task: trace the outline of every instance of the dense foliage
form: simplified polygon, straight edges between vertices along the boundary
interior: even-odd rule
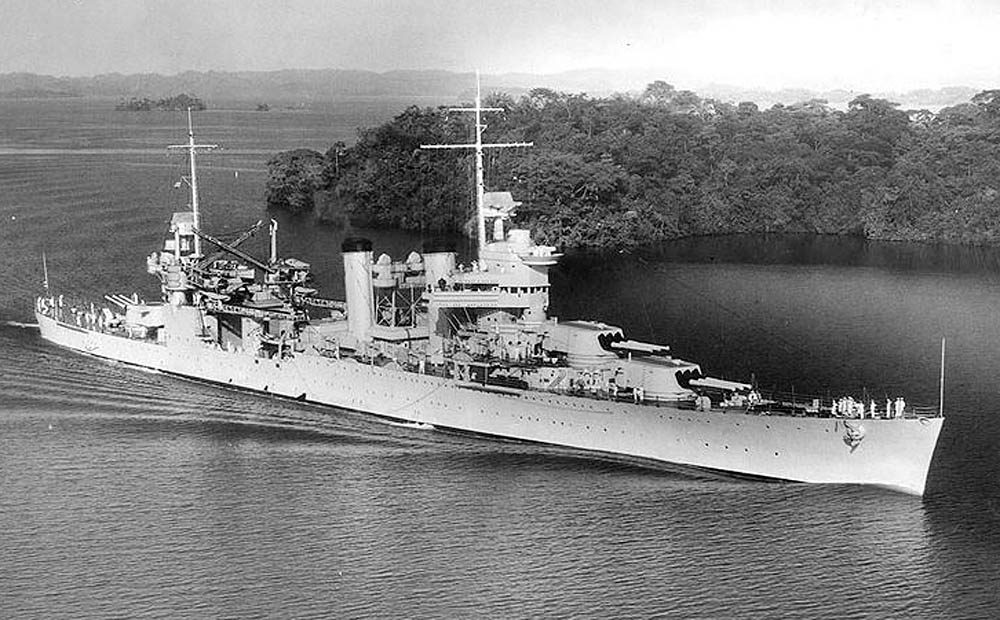
[[[688,235],[777,231],[864,235],[876,239],[940,241],[980,244],[1000,244],[1000,91],[984,91],[965,104],[939,111],[900,111],[895,103],[862,94],[844,111],[831,109],[822,99],[761,110],[753,103],[727,104],[656,81],[639,97],[592,98],[537,88],[518,100],[503,96],[493,96],[488,104],[508,111],[489,115],[488,142],[534,141],[534,149],[490,152],[487,158],[487,189],[510,190],[523,204],[518,215],[543,240],[562,247],[615,248]],[[336,194],[341,208],[369,223],[425,230],[461,229],[471,214],[472,178],[471,152],[464,150],[425,151],[420,144],[470,141],[468,115],[412,107],[384,126],[361,131],[356,146],[336,145],[325,154],[309,156],[308,172],[285,153],[270,162],[269,204],[300,209],[311,201],[295,192]]]
[[[293,212],[301,212],[315,210],[318,199],[317,193],[326,189],[331,183],[328,162],[322,154],[309,149],[298,149],[280,153],[268,162],[269,175],[267,182],[267,195],[268,205],[287,209]]]
[[[173,111],[181,111],[190,109],[196,111],[204,110],[206,107],[203,101],[196,97],[182,93],[178,95],[157,100],[152,100],[148,98],[139,98],[133,97],[129,99],[121,99],[114,109],[119,111],[150,111],[154,110]]]

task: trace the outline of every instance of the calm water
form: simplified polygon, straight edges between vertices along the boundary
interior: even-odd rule
[[[25,323],[41,283],[40,252],[46,251],[53,286],[66,294],[156,293],[155,282],[144,274],[144,256],[158,248],[171,213],[186,202],[174,185],[185,164],[161,146],[184,141],[182,117],[166,113],[122,114],[76,103],[0,103],[0,615],[4,618],[652,617],[955,618],[994,617],[1000,600],[1000,252],[800,237],[755,237],[691,240],[612,260],[575,257],[555,272],[553,312],[563,318],[590,317],[621,325],[637,338],[661,340],[716,374],[805,393],[906,394],[910,402],[936,405],[939,338],[948,337],[947,416],[924,500],[862,487],[739,482],[682,471],[650,471],[589,458],[574,452],[394,426],[354,414],[212,388],[87,359],[45,344]],[[279,149],[307,146],[321,150],[400,109],[387,103],[356,102],[320,111],[213,111],[198,115],[199,139],[228,147],[202,159],[207,229],[236,232],[261,218],[266,158]],[[282,252],[314,263],[325,291],[340,294],[339,240],[348,232],[282,216]],[[378,249],[399,256],[421,239],[392,232],[350,231],[375,237]]]

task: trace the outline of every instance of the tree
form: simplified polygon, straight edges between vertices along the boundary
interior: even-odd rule
[[[490,190],[509,190],[524,204],[518,214],[545,241],[562,247],[621,248],[683,235],[770,231],[792,231],[861,235],[881,239],[947,240],[968,243],[1000,243],[1000,128],[989,116],[1000,101],[999,91],[984,91],[972,102],[943,110],[938,114],[903,112],[892,102],[865,95],[855,98],[844,113],[819,100],[761,110],[749,101],[735,106],[704,99],[663,82],[653,82],[639,99],[619,95],[601,99],[537,88],[518,100],[492,94],[488,100],[509,111],[490,117],[488,141],[535,141],[536,148],[523,153],[491,152],[487,155],[487,183]],[[361,131],[356,145],[334,144],[325,154],[293,152],[274,162],[268,200],[303,209],[311,197],[333,195],[349,207],[353,216],[371,224],[425,230],[461,230],[471,212],[474,190],[472,161],[468,150],[421,151],[419,144],[468,142],[471,134],[467,116],[413,107],[379,127]]]
[[[897,109],[899,104],[883,99],[874,98],[867,94],[863,94],[851,101],[845,119],[847,127],[853,137],[842,147],[850,150],[849,158],[855,165],[862,166],[874,165],[886,168],[891,167],[894,159],[895,149],[900,140],[910,132],[910,124],[908,114]]]
[[[312,210],[315,205],[314,196],[317,191],[325,189],[329,186],[327,159],[320,153],[307,149],[299,149],[280,153],[268,161],[268,179],[266,183],[267,201],[269,207],[282,208],[294,212],[304,212]]]
[[[994,119],[1000,117],[1000,89],[985,90],[972,97],[971,101],[989,118]]]
[[[747,118],[759,114],[759,108],[756,103],[747,101],[739,103],[737,107],[737,113],[740,117]]]
[[[674,86],[662,80],[657,80],[647,85],[640,99],[641,102],[649,105],[662,106],[669,106],[673,101],[677,93]]]
[[[982,109],[978,106],[969,102],[943,108],[936,114],[936,119],[943,125],[948,127],[973,126],[978,123],[983,114]]]

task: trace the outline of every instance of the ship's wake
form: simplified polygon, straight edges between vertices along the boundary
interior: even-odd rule
[[[433,430],[436,428],[432,425],[427,423],[417,422],[401,422],[385,420],[384,423],[391,426],[421,430]]]

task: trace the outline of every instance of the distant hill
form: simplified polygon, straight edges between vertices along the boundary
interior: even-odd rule
[[[27,73],[0,74],[0,94],[19,91],[52,92],[66,92],[86,96],[123,98],[136,97],[163,97],[179,92],[193,92],[206,99],[255,101],[264,99],[285,101],[324,100],[355,96],[399,96],[458,97],[470,90],[473,74],[433,70],[376,72],[334,69],[314,70],[290,70],[243,72],[191,71],[169,76],[157,74],[106,74],[90,77],[57,77]],[[541,86],[563,91],[607,94],[615,90],[640,89],[646,85],[641,80],[623,81],[616,72],[595,70],[546,75],[512,74],[483,76],[483,88],[526,91]]]
[[[180,92],[194,93],[205,100],[270,101],[294,102],[327,100],[358,96],[396,96],[459,97],[473,82],[472,74],[440,71],[394,71],[382,73],[347,70],[282,70],[263,72],[187,72],[168,76],[156,74],[107,74],[90,77],[57,77],[22,73],[0,74],[0,94],[22,92],[69,92],[83,96],[121,98],[143,97],[160,98]],[[485,76],[483,85],[494,88],[512,86],[528,89],[539,85],[560,89],[578,84],[556,78],[547,81],[543,75],[533,79],[501,81]]]
[[[418,97],[467,99],[472,96],[472,74],[437,70],[408,70],[377,72],[338,69],[290,70],[231,72],[216,71],[200,72],[192,71],[171,75],[149,74],[106,74],[90,77],[58,77],[25,73],[0,74],[0,97],[57,97],[74,96],[120,98],[144,97],[161,98],[180,92],[192,93],[208,101],[301,102],[334,100],[349,97]],[[641,92],[645,85],[657,79],[670,81],[670,77],[612,70],[594,69],[541,75],[522,73],[483,75],[483,87],[487,90],[502,90],[517,96],[537,86],[564,92],[604,96],[617,92]],[[696,88],[677,83],[678,88],[688,88],[703,96],[732,102],[753,101],[764,108],[777,103],[789,104],[814,99],[825,99],[834,107],[843,107],[861,92],[842,90],[820,92],[803,89],[759,90],[712,84]],[[869,94],[901,103],[901,108],[932,109],[967,102],[979,89],[958,86],[939,89],[922,89],[904,93],[878,92]]]
[[[981,90],[963,86],[946,87],[938,89],[921,89],[902,92],[880,91],[876,92],[843,90],[815,91],[804,89],[757,90],[732,86],[711,84],[697,90],[699,95],[730,102],[753,101],[761,107],[769,107],[776,103],[789,104],[816,99],[824,99],[834,108],[846,109],[849,102],[858,96],[866,93],[878,98],[886,99],[900,104],[900,109],[927,109],[935,112],[944,107],[965,103]]]
[[[80,97],[80,93],[40,88],[32,89],[19,89],[21,88],[8,91],[0,92],[0,98],[10,99],[59,98],[67,98]]]

